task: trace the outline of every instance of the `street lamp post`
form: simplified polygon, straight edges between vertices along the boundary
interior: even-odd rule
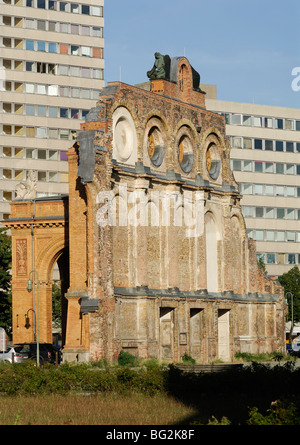
[[[37,299],[36,304],[37,302],[36,309],[36,335],[37,355],[37,364],[38,368],[40,364],[39,343],[39,279],[38,272],[35,270],[31,270],[29,274],[27,290],[30,291],[33,289],[32,284],[32,282],[34,287],[35,285],[35,273],[37,276]],[[31,275],[33,275],[33,279],[32,280],[30,279]]]

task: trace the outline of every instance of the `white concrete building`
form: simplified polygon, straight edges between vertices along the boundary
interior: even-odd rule
[[[230,137],[232,149],[231,154],[231,166],[243,197],[241,203],[246,222],[249,237],[256,240],[258,256],[264,260],[268,274],[275,277],[287,272],[292,266],[300,264],[300,114],[300,110],[288,108],[222,101],[216,99],[216,94],[210,94],[211,90],[202,86],[207,93],[206,104],[207,109],[223,114],[227,124],[227,136]]]
[[[16,187],[21,181],[25,181],[30,171],[34,171],[37,179],[37,197],[48,196],[67,193],[68,171],[65,153],[72,143],[74,136],[86,114],[95,104],[99,96],[99,91],[104,85],[104,60],[103,51],[104,47],[103,30],[104,25],[103,10],[104,0],[61,1],[57,0],[0,0],[0,132],[0,219],[6,219],[10,211],[9,201],[16,198]]]

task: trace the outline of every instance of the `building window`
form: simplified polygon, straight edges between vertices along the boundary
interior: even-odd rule
[[[49,42],[48,47],[49,54],[50,53],[57,53],[57,44],[55,43]]]
[[[64,12],[68,12],[68,4],[69,3],[65,2],[60,1],[60,11]]]
[[[34,50],[34,41],[32,40],[26,40],[26,50]]]
[[[259,117],[253,117],[253,126],[257,127],[261,127],[262,125],[261,118]]]
[[[251,126],[252,125],[252,121],[251,116],[243,116],[243,125],[247,126]]]
[[[265,150],[273,151],[273,141],[271,140],[265,140]]]
[[[267,128],[272,128],[273,126],[273,119],[271,118],[264,118],[264,127]]]
[[[263,170],[263,163],[261,162],[255,162],[255,172],[262,172]]]
[[[267,264],[275,264],[275,254],[273,253],[267,253],[266,258],[267,256]]]
[[[49,106],[48,113],[49,117],[56,118],[57,118],[58,111],[57,107],[55,107]]]
[[[63,118],[68,118],[68,108],[60,108],[60,117]]]
[[[243,171],[251,172],[252,170],[252,161],[249,161],[245,160],[244,163],[244,167]]]
[[[295,219],[295,209],[287,209],[286,214],[286,219]]]
[[[86,15],[90,15],[90,7],[87,5],[82,5],[82,14]]]
[[[265,218],[268,218],[273,219],[275,214],[274,209],[275,208],[267,207],[265,209]]]
[[[285,213],[283,208],[277,208],[276,211],[276,215],[277,219],[284,219]]]
[[[49,10],[57,10],[57,0],[49,0],[49,7],[48,5]]]
[[[234,125],[241,125],[241,117],[243,117],[239,114],[232,114],[231,119],[231,124]]]
[[[246,149],[252,149],[252,140],[249,138],[243,138],[243,148]]]
[[[288,230],[287,235],[287,241],[290,242],[296,242],[296,233],[294,232],[289,232]]]
[[[266,234],[266,241],[274,241],[275,239],[275,232],[273,231],[268,231],[267,229]]]
[[[255,139],[254,142],[254,147],[255,149],[259,149],[262,150],[262,140],[260,139]]]
[[[265,194],[269,196],[273,196],[274,194],[274,186],[272,185],[267,185],[266,183],[265,188]]]
[[[241,160],[233,160],[233,170],[236,171],[241,171]]]
[[[262,230],[256,230],[256,241],[263,241],[264,239],[264,231]]]
[[[288,260],[288,264],[296,264],[296,254],[288,254],[287,256]]]
[[[294,164],[286,164],[286,174],[294,175],[295,171],[294,166]]]
[[[79,110],[77,109],[71,109],[71,118],[76,119],[80,118],[79,117]]]
[[[30,104],[27,104],[26,107],[26,115],[31,115],[31,116],[35,114],[35,106]]]
[[[258,218],[262,218],[264,215],[264,208],[262,207],[255,207],[255,216]]]
[[[38,41],[37,44],[37,50],[40,51],[45,52],[46,50],[46,43],[43,41]]]
[[[254,194],[258,195],[262,195],[263,193],[263,185],[257,184],[255,184],[254,187]]]
[[[75,3],[71,3],[71,13],[77,13],[81,12],[79,10],[79,5]]]
[[[46,116],[46,106],[44,106],[38,105],[37,108],[37,115],[40,116],[44,116],[42,117]]]
[[[274,164],[269,162],[266,162],[265,165],[265,172],[268,173],[274,173]]]
[[[278,163],[276,163],[276,173],[279,174],[284,174],[284,164]]]
[[[43,172],[39,171],[38,174],[38,181],[45,182],[47,178],[46,177],[46,172]]]

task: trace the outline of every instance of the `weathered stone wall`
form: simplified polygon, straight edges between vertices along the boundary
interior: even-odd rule
[[[150,92],[120,83],[111,83],[102,91],[98,105],[98,119],[83,125],[84,130],[97,130],[98,144],[106,150],[96,155],[95,175],[92,184],[86,185],[95,193],[106,190],[113,191],[116,219],[113,226],[94,228],[95,275],[99,279],[95,289],[100,302],[99,312],[90,316],[91,350],[101,343],[100,355],[116,357],[121,348],[145,358],[150,357],[178,361],[185,352],[204,363],[219,357],[231,360],[238,351],[258,352],[284,349],[284,302],[281,288],[274,282],[269,280],[257,266],[255,246],[247,237],[240,206],[240,195],[230,169],[230,148],[225,132],[224,118],[205,109],[205,96],[201,91],[191,91],[190,78],[186,77],[186,83],[182,89],[176,84],[161,80],[152,81]],[[172,222],[186,191],[191,193],[191,203],[195,203],[196,192],[200,192],[203,214],[197,221],[199,232],[195,237],[187,237],[188,225],[178,226]],[[140,224],[120,224],[120,210],[126,208],[128,217],[133,214],[137,201],[130,203],[134,191],[147,198],[143,208],[149,210],[144,225],[140,212],[136,214]],[[161,198],[163,192],[169,192],[171,224],[164,224],[162,211],[164,200],[155,201],[155,192]],[[191,169],[185,170],[181,162],[185,146],[194,155]],[[151,146],[164,148],[162,159],[157,164],[152,157]],[[216,175],[209,170],[212,160],[219,163],[219,171]],[[159,216],[159,225],[151,224],[151,211]],[[124,148],[126,156],[118,149],[118,143],[126,145],[126,137],[131,145]],[[99,208],[90,202],[95,216]],[[187,205],[180,210],[187,211]]]
[[[122,348],[143,358],[153,357],[167,361],[179,361],[186,352],[200,363],[207,363],[217,358],[230,362],[236,352],[284,351],[285,343],[284,315],[285,307],[282,288],[275,282],[269,279],[257,265],[255,243],[247,239],[245,223],[241,211],[238,188],[230,169],[230,146],[225,134],[225,118],[205,109],[205,93],[193,87],[192,68],[184,57],[176,60],[177,73],[172,72],[172,81],[160,79],[151,82],[151,90],[147,91],[118,82],[108,84],[101,92],[99,102],[89,113],[75,144],[69,151],[69,223],[66,227],[67,212],[61,224],[62,235],[69,250],[69,266],[70,280],[65,298],[67,305],[64,356],[65,360],[115,360]],[[30,224],[22,232],[17,232],[19,222],[11,222],[15,242],[13,266],[15,278],[22,270],[22,261],[16,259],[30,238]],[[25,304],[28,268],[13,283],[14,311],[20,312]],[[44,254],[39,263],[45,283],[52,263],[59,255],[58,244],[47,252],[47,241],[41,244]],[[47,340],[50,332],[49,291],[45,290],[41,313]],[[48,209],[41,204],[38,211],[55,215],[56,210],[53,202]],[[27,262],[31,260],[29,251],[25,255]],[[24,211],[31,212],[29,202]],[[17,203],[12,210],[18,212]],[[23,303],[19,308],[17,298]],[[47,229],[44,236],[52,233]]]

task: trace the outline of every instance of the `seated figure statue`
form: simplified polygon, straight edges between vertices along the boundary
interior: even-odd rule
[[[168,78],[170,62],[170,58],[169,56],[165,56],[157,52],[153,55],[155,55],[155,62],[153,68],[149,71],[147,73],[148,78],[151,79],[166,79]]]

